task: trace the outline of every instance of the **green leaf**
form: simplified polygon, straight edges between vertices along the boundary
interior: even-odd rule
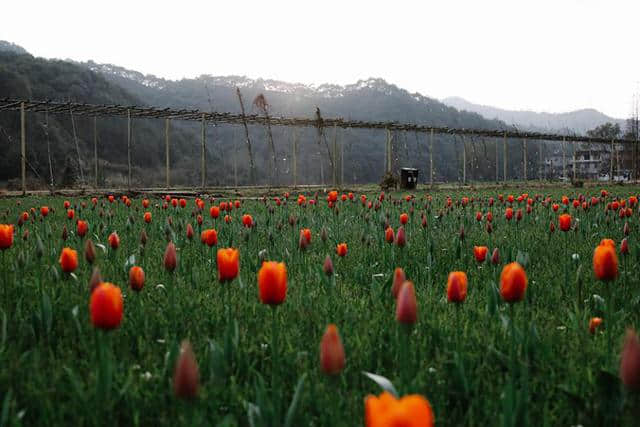
[[[292,426],[293,420],[294,420],[299,401],[307,374],[306,373],[301,376],[298,382],[293,396],[286,415],[284,426],[288,427]]]
[[[384,390],[390,393],[396,397],[400,397],[397,391],[393,385],[390,380],[385,377],[375,374],[364,371],[363,370],[363,374],[369,378],[377,384]]]

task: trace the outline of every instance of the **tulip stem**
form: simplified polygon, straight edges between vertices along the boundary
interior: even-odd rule
[[[275,419],[279,419],[279,390],[277,390],[278,370],[278,347],[277,349],[278,341],[278,333],[277,316],[276,305],[271,306],[272,312],[272,344],[271,342],[272,350],[272,390],[276,399],[275,404],[275,411],[277,418]]]

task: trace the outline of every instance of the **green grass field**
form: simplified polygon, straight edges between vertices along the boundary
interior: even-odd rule
[[[244,201],[230,212],[231,223],[212,219],[208,210],[222,201],[205,199],[201,212],[193,198],[184,206],[162,208],[163,199],[153,198],[144,210],[141,198],[132,199],[129,207],[116,195],[114,203],[101,196],[94,207],[90,197],[68,199],[76,216],[69,220],[61,197],[0,199],[0,223],[15,224],[13,246],[0,252],[0,425],[137,425],[364,426],[365,396],[381,394],[382,388],[363,372],[386,376],[400,395],[419,394],[429,400],[437,425],[567,426],[572,425],[638,425],[640,399],[619,378],[620,355],[626,328],[640,328],[640,281],[637,273],[640,260],[638,205],[624,218],[606,204],[640,193],[638,188],[614,186],[605,199],[599,189],[517,189],[498,199],[499,191],[417,193],[410,202],[400,193],[388,194],[380,204],[377,193],[369,192],[363,205],[358,194],[329,208],[326,194],[307,193],[307,201],[317,199],[316,205],[297,206],[297,192],[279,206],[273,199]],[[103,279],[122,288],[124,316],[119,327],[105,333],[91,325],[89,280],[96,265]],[[289,273],[286,300],[276,308],[260,303],[256,276],[263,260],[283,261]],[[199,391],[194,400],[176,398],[172,381],[181,340],[190,340],[199,368]],[[401,266],[416,288],[417,322],[411,327],[396,322],[396,303],[391,291],[394,268]],[[328,324],[337,324],[347,361],[339,375],[326,376],[320,368],[320,341]],[[516,260],[525,268],[529,282],[523,302],[508,304],[501,300],[499,278],[503,265]],[[609,283],[595,280],[592,262],[594,249],[604,237],[614,239],[620,263],[618,279]],[[218,283],[216,248],[237,247],[241,256],[239,277],[230,283]],[[468,273],[468,295],[462,304],[447,301],[447,275],[456,269]],[[385,242],[385,223],[397,231],[402,213],[408,213],[405,248]],[[62,272],[59,260],[63,246],[77,249],[79,266],[72,274]],[[129,286],[129,268],[141,265],[146,275],[143,290],[134,293]],[[163,258],[169,239],[177,246],[178,266],[172,274],[165,270]],[[200,242],[200,230],[216,228],[218,245],[210,247]],[[477,244],[490,247],[486,262],[477,263],[471,249]],[[557,217],[565,211],[572,216],[572,229],[566,233],[559,229]],[[84,259],[85,240],[89,239],[96,245],[94,267]],[[312,241],[305,251],[299,249],[301,228],[311,229]],[[87,220],[90,229],[83,239],[76,234],[76,219]],[[508,194],[515,195],[513,220],[505,220]],[[327,254],[332,258],[335,275],[329,278],[322,270]],[[115,231],[121,239],[117,251],[110,247],[107,236]],[[629,255],[619,253],[627,222]],[[588,321],[600,316],[604,323],[591,335]],[[344,241],[348,246],[346,257],[337,256],[335,246]],[[253,216],[254,227],[243,227],[242,214]],[[494,248],[499,248],[500,262],[495,266],[490,260]],[[588,209],[571,205],[582,194]],[[493,212],[492,233],[487,233],[487,212]],[[531,212],[527,213],[527,198],[516,200],[524,192],[531,198]],[[25,211],[30,217],[19,227],[17,218]],[[187,224],[196,231],[192,241],[187,238]],[[41,217],[40,206],[50,207],[49,216]],[[144,212],[151,211],[151,223],[143,221]],[[567,207],[560,202],[563,195],[570,197]],[[140,243],[143,230],[147,236],[146,246]]]

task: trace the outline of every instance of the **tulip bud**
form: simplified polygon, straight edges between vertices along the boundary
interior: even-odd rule
[[[140,244],[141,242],[142,246],[146,246],[146,245],[148,238],[148,237],[145,230],[142,230],[140,237]]]
[[[91,239],[87,239],[85,243],[84,250],[84,255],[86,260],[89,264],[93,264],[94,260],[95,260],[96,254],[95,247]]]
[[[190,223],[187,225],[186,234],[188,239],[190,240],[193,238],[194,232],[192,225]]]
[[[323,227],[321,230],[321,240],[324,242],[326,242],[328,235],[327,230]]]
[[[549,227],[549,231],[550,233],[554,233],[555,231],[555,223],[552,221],[551,220]]]
[[[637,335],[635,331],[629,328],[626,333],[624,344],[621,356],[620,367],[620,377],[623,383],[629,390],[636,391],[640,391],[640,343]]]
[[[301,230],[299,237],[299,249],[303,251],[306,250],[307,247],[309,243],[306,237],[302,231]]]
[[[89,281],[89,293],[91,294],[97,287],[102,281],[101,275],[98,267],[94,267],[92,274]]]
[[[493,251],[491,259],[492,264],[496,265],[500,263],[500,260],[499,249],[496,247]]]
[[[405,246],[406,244],[406,235],[403,227],[401,225],[397,231],[396,235],[396,239],[395,242],[397,246],[401,248]]]
[[[177,259],[176,248],[173,242],[170,241],[167,245],[164,256],[164,263],[165,269],[169,272],[173,272],[177,265]]]
[[[322,338],[320,346],[320,364],[323,372],[328,375],[335,375],[340,373],[344,369],[345,363],[345,354],[343,345],[339,334],[337,328],[334,324],[329,324]]]
[[[396,318],[399,323],[409,325],[413,325],[417,319],[417,304],[413,282],[409,281],[405,281],[401,286],[396,303]]]
[[[491,234],[493,230],[493,227],[491,222],[487,222],[486,226],[486,230],[488,234]]]
[[[68,237],[68,233],[66,225],[64,225],[63,228],[61,238],[62,236],[62,240],[66,241],[67,237]]]
[[[181,342],[180,354],[176,362],[173,378],[173,383],[174,393],[178,398],[191,399],[195,398],[198,394],[199,382],[199,371],[197,362],[190,343],[187,339]]]
[[[406,281],[406,277],[405,273],[403,269],[398,266],[394,271],[393,277],[392,288],[392,294],[395,300],[397,299],[400,289],[402,285]]]
[[[625,236],[628,236],[630,233],[630,228],[628,222],[625,221],[624,227],[623,228],[623,232]]]
[[[461,225],[459,235],[460,240],[463,241],[464,241],[465,236],[464,225]]]
[[[28,240],[29,234],[29,230],[27,229],[25,229],[23,233],[22,238],[24,241]]]
[[[331,257],[327,255],[324,262],[323,267],[323,272],[328,276],[332,276],[334,272],[334,268]]]
[[[628,242],[627,238],[624,238],[621,243],[620,248],[620,253],[623,255],[628,255],[629,251]]]

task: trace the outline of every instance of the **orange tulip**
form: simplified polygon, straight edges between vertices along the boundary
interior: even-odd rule
[[[461,271],[454,271],[449,274],[447,284],[447,297],[449,302],[458,303],[464,302],[466,298],[467,292],[467,284],[468,282],[466,273]]]
[[[174,393],[176,397],[186,399],[192,399],[197,397],[199,386],[199,370],[196,358],[190,343],[187,339],[181,342],[180,354],[176,361],[173,378],[173,383]]]
[[[219,217],[220,212],[220,208],[217,206],[212,206],[210,209],[210,216],[215,219]]]
[[[558,219],[559,227],[561,231],[566,232],[570,230],[571,226],[572,217],[568,214],[561,214]]]
[[[475,258],[478,263],[480,263],[485,262],[488,251],[488,247],[484,246],[474,246],[473,249],[473,253]]]
[[[65,200],[63,203],[64,209],[69,209],[71,204],[70,203],[69,201]]]
[[[328,201],[331,202],[336,202],[337,200],[338,195],[337,191],[330,191],[328,197]]]
[[[14,226],[11,224],[0,224],[0,249],[5,250],[11,247],[13,243],[14,235]]]
[[[392,294],[395,300],[396,299],[397,299],[400,289],[402,285],[406,280],[406,276],[404,271],[402,268],[398,267],[394,270],[392,286]]]
[[[407,224],[408,220],[408,214],[406,213],[402,213],[400,216],[400,223],[403,225]]]
[[[602,244],[595,248],[593,256],[593,267],[596,278],[603,281],[613,281],[618,275],[618,260],[615,247],[608,243]]]
[[[123,315],[123,303],[122,294],[120,288],[111,283],[103,282],[96,287],[91,294],[90,301],[90,315],[91,321],[94,327],[107,330],[114,329],[120,325]]]
[[[108,241],[110,245],[111,248],[115,250],[116,249],[119,247],[120,241],[118,234],[114,230],[108,237]]]
[[[525,270],[524,270],[520,264],[516,262],[513,262],[504,266],[500,278],[500,292],[503,299],[507,302],[516,302],[520,301],[524,298],[528,282]]]
[[[146,224],[151,223],[152,219],[152,215],[151,212],[145,212],[144,215],[144,220]]]
[[[217,250],[217,259],[218,277],[220,282],[233,281],[237,277],[239,270],[239,250],[232,248],[222,248]]]
[[[285,264],[272,261],[264,261],[258,273],[259,296],[262,303],[272,305],[278,305],[285,301],[287,289],[287,270]]]
[[[43,206],[40,208],[40,212],[43,217],[46,217],[49,213],[49,208],[47,206]]]
[[[337,251],[338,256],[342,257],[346,256],[347,252],[347,244],[345,243],[339,243],[336,248],[336,253]]]
[[[505,217],[509,222],[513,217],[513,209],[509,207],[505,211]]]
[[[201,236],[201,240],[210,247],[217,245],[218,241],[217,232],[215,229],[207,229],[202,232]]]
[[[598,317],[594,317],[590,319],[589,324],[589,332],[594,335],[597,329],[601,325],[603,321],[602,318]]]
[[[413,282],[409,281],[405,281],[400,288],[396,302],[396,320],[400,323],[408,325],[413,325],[417,319],[417,304]]]
[[[398,400],[386,390],[378,397],[371,395],[367,396],[365,400],[365,427],[391,427],[395,426],[412,427],[434,427],[434,415],[431,407],[427,399],[422,396],[417,394],[405,396]]]
[[[253,219],[251,215],[247,214],[246,214],[242,216],[242,221],[243,225],[247,228],[251,228],[253,225]]]
[[[224,218],[224,222],[228,224],[231,223],[232,219],[233,218],[229,215],[225,215]]]
[[[129,284],[132,290],[139,291],[143,288],[145,280],[145,275],[144,271],[141,267],[137,266],[131,266],[129,273]]]
[[[77,251],[67,247],[65,247],[62,251],[59,259],[59,263],[63,272],[67,273],[71,273],[77,269],[78,265]]]
[[[305,228],[301,230],[301,234],[303,235],[308,245],[309,244],[311,243],[312,235],[311,230],[307,228]]]
[[[177,266],[177,256],[175,244],[173,242],[169,242],[166,248],[163,261],[165,269],[169,272],[173,272]]]
[[[392,244],[393,243],[395,239],[394,232],[393,228],[389,227],[388,226],[385,230],[385,240],[387,243]]]
[[[631,329],[627,329],[620,362],[620,377],[623,383],[629,390],[636,391],[640,391],[640,342],[635,331]]]
[[[142,201],[142,205],[144,209],[147,209],[148,208],[150,203],[148,199],[143,199]]]
[[[320,346],[320,365],[323,372],[328,375],[335,375],[340,373],[344,369],[345,363],[345,354],[344,349],[337,327],[333,324],[329,324],[322,338]]]
[[[88,225],[87,221],[82,220],[78,220],[76,225],[77,227],[77,235],[80,237],[84,237],[88,231]]]
[[[69,209],[68,211],[67,209],[67,215],[68,219],[73,219],[75,215],[75,213],[73,209]]]

